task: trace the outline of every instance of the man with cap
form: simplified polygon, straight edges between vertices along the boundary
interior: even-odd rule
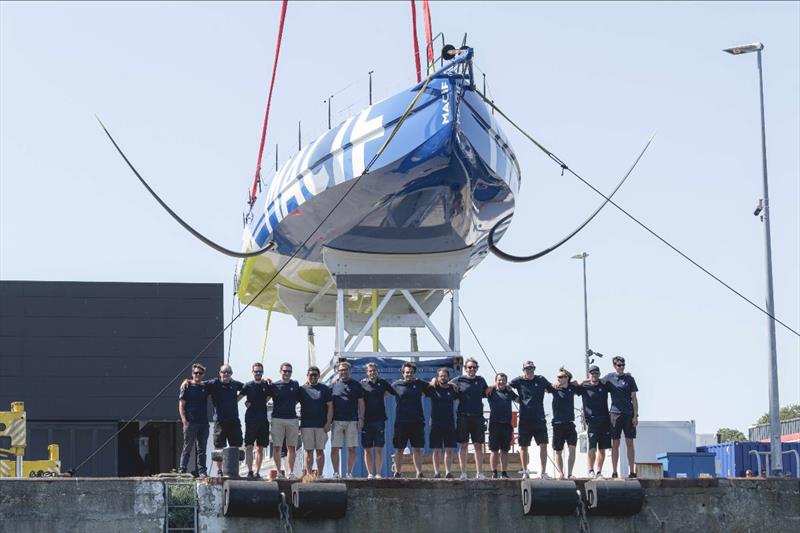
[[[523,470],[523,478],[530,478],[528,449],[533,438],[539,447],[540,467],[540,476],[544,479],[549,477],[546,472],[548,435],[543,402],[545,392],[552,392],[553,388],[550,382],[543,376],[535,374],[535,364],[531,361],[526,361],[522,366],[523,374],[511,380],[509,386],[516,389],[519,399],[519,412],[518,431],[520,451],[520,458]]]
[[[588,465],[589,477],[600,477],[605,459],[606,450],[611,448],[610,419],[608,405],[609,385],[600,381],[600,368],[596,365],[591,365],[589,369],[589,379],[581,383],[583,410],[583,417],[587,427],[589,446],[587,459]]]
[[[632,375],[625,372],[625,358],[616,355],[612,360],[615,372],[606,375],[602,380],[608,384],[611,398],[610,418],[612,445],[612,461],[613,467],[612,478],[618,477],[618,469],[620,438],[624,431],[625,436],[627,457],[629,466],[629,478],[635,478],[636,474],[634,470],[635,458],[634,440],[636,436],[636,427],[638,423],[638,402],[636,394],[639,389]]]

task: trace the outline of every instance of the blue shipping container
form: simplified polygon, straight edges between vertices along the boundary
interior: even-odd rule
[[[664,477],[671,478],[678,477],[678,474],[684,474],[690,478],[695,478],[702,474],[715,475],[715,454],[704,452],[668,452],[657,455],[657,460],[663,464]]]
[[[769,443],[747,441],[745,442],[734,442],[698,447],[698,451],[706,451],[715,454],[715,470],[718,477],[745,477],[748,469],[755,475],[759,474],[758,461],[755,455],[750,451],[766,452],[770,450]],[[783,453],[783,467],[784,473],[794,478],[798,478],[798,463],[796,453]],[[782,452],[793,450],[800,454],[800,443],[782,443]],[[766,466],[762,455],[761,468],[765,470]]]

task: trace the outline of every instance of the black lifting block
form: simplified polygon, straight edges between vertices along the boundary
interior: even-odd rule
[[[219,461],[223,461],[223,449],[216,449],[212,451],[211,460],[216,462]],[[235,448],[239,450],[239,456],[238,461],[244,461],[244,449]]]
[[[279,506],[281,499],[277,482],[261,482],[228,480],[224,482],[223,495],[223,514],[227,517],[279,517]]]
[[[587,513],[591,515],[608,516],[630,516],[639,513],[643,505],[644,492],[639,482],[635,480],[624,481],[618,480],[594,480],[586,482],[585,486],[587,509]]]
[[[577,487],[574,481],[564,480],[532,480],[528,479],[521,482],[523,509],[525,515],[558,515],[563,516],[576,514],[578,499]]]
[[[292,501],[293,507],[292,516],[296,518],[315,519],[330,519],[341,518],[345,516],[347,507],[347,486],[342,483],[293,483],[292,488]]]

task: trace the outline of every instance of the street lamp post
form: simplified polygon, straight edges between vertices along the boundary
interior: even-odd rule
[[[753,52],[757,52],[757,63],[759,78],[760,98],[762,163],[763,185],[763,197],[754,214],[760,215],[764,225],[766,270],[767,293],[766,298],[766,308],[768,315],[769,352],[768,357],[770,439],[772,476],[782,476],[782,465],[781,434],[779,416],[779,400],[776,339],[774,313],[774,303],[769,205],[765,129],[764,94],[762,68],[762,52],[764,45],[759,42],[741,45],[723,50],[733,55],[738,55]]]
[[[586,269],[586,258],[590,255],[585,252],[581,252],[581,253],[571,257],[574,259],[582,259],[583,275],[584,308],[585,350],[584,349],[585,368],[585,376],[588,376],[589,370],[589,359],[590,353],[588,331],[588,303],[587,292]]]

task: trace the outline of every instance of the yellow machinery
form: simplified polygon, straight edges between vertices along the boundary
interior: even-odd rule
[[[23,402],[11,402],[11,411],[0,411],[0,477],[34,477],[57,476],[60,472],[59,446],[55,444],[48,445],[49,458],[45,460],[31,460],[25,461],[23,458],[26,445],[26,415]]]

